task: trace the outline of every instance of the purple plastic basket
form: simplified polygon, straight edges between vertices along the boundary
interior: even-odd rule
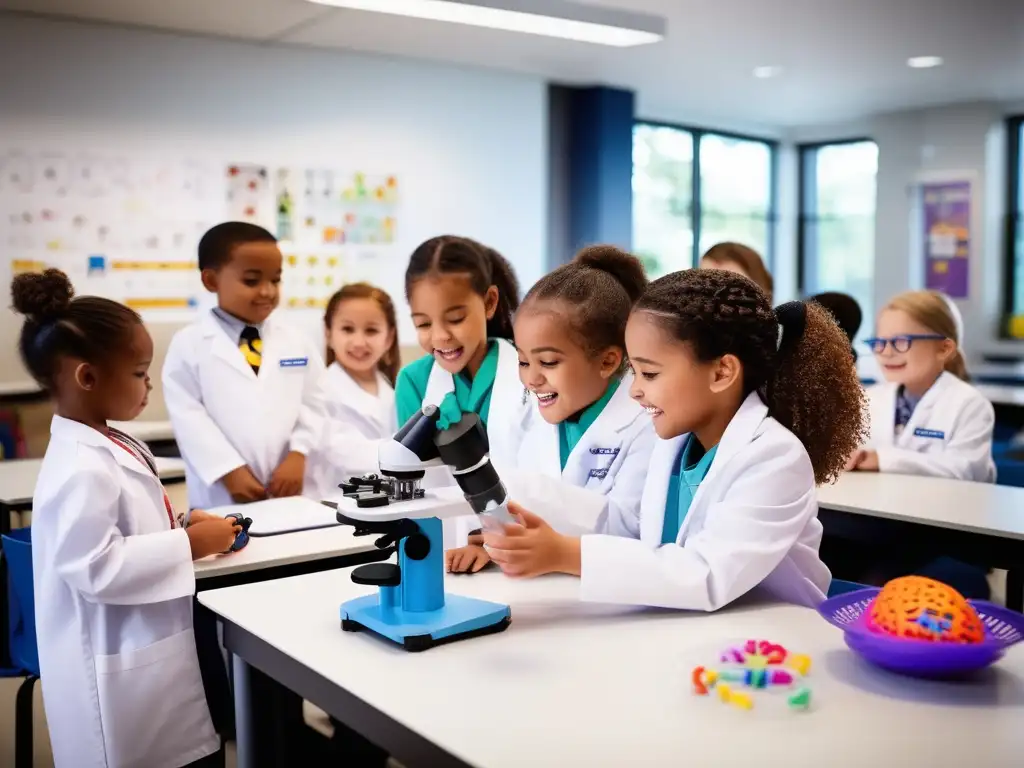
[[[880,588],[869,588],[831,597],[818,606],[818,612],[831,624],[843,630],[846,644],[871,663],[888,670],[913,677],[934,678],[954,677],[982,669],[992,664],[1002,657],[1006,649],[1024,639],[1024,614],[984,601],[969,601],[977,612],[984,626],[985,640],[976,644],[961,644],[906,640],[872,632],[867,625],[867,607],[879,592]]]

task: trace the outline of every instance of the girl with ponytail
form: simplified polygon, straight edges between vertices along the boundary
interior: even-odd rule
[[[592,531],[605,507],[612,509],[617,517],[637,518],[644,480],[655,436],[643,408],[629,396],[633,376],[626,371],[625,329],[632,306],[648,285],[642,264],[635,256],[610,245],[586,247],[570,262],[547,274],[530,289],[513,322],[521,382],[533,402],[514,468],[503,471],[502,478],[515,499],[551,520],[563,533]],[[447,552],[448,569],[453,572],[476,572],[490,561],[477,531],[467,546]]]
[[[411,255],[405,276],[405,291],[418,341],[427,355],[400,370],[394,390],[399,428],[426,404],[439,406],[447,423],[457,422],[464,413],[476,413],[487,432],[491,458],[499,468],[515,463],[521,426],[528,405],[518,378],[518,358],[512,339],[512,317],[519,304],[518,283],[509,262],[493,249],[468,238],[446,235],[425,240]],[[428,471],[428,484],[453,482],[448,471]]]
[[[624,337],[634,375],[630,393],[650,414],[658,440],[652,452],[638,515],[628,518],[607,510],[596,533],[573,538],[557,532],[539,517],[514,502],[509,506],[520,522],[483,536],[491,557],[510,576],[530,576],[555,571],[580,575],[583,600],[708,611],[717,610],[758,586],[784,600],[809,606],[823,601],[831,576],[817,554],[823,531],[817,519],[816,485],[834,480],[864,433],[864,399],[845,335],[821,306],[796,302],[773,309],[767,295],[749,279],[721,270],[702,269],[674,273],[652,282],[633,308]]]
[[[994,410],[990,402],[968,383],[968,375],[962,351],[962,321],[955,305],[944,294],[932,291],[915,291],[898,294],[879,312],[875,337],[867,340],[886,381],[869,388],[871,426],[869,442],[850,456],[847,466],[850,470],[877,471],[925,475],[988,483],[995,482],[995,467],[992,456]]]

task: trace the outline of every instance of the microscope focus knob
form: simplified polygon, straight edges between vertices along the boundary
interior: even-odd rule
[[[406,538],[404,548],[406,556],[413,560],[419,561],[425,559],[430,552],[431,545],[428,537],[421,533],[413,533]]]
[[[351,576],[353,583],[364,585],[379,586],[398,586],[401,582],[401,572],[398,565],[391,563],[373,563],[358,567],[353,572]]]

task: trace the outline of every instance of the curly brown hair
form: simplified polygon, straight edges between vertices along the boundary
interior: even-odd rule
[[[756,390],[768,407],[770,415],[794,433],[808,451],[817,484],[833,482],[842,471],[848,456],[867,440],[866,398],[849,351],[849,340],[830,315],[817,304],[796,302],[774,310],[766,294],[753,282],[738,275],[720,270],[688,270],[671,274],[652,282],[635,309],[650,311],[674,338],[689,344],[699,361],[709,362],[730,353],[739,359],[743,370],[744,396]],[[780,324],[783,330],[781,346],[779,342]]]

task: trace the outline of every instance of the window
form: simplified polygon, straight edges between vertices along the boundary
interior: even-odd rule
[[[693,258],[693,179],[694,137],[691,132],[673,127],[637,124],[633,133],[633,245],[635,253],[644,261],[649,277],[653,278],[671,272],[691,267]]]
[[[870,333],[874,317],[873,297],[874,249],[878,148],[871,140],[800,147],[800,234],[799,265],[802,291],[806,296],[829,290],[852,295],[860,304],[864,319],[859,336]]]
[[[638,123],[633,133],[633,245],[652,278],[671,272],[695,266],[701,254],[714,244],[726,240],[736,241],[754,248],[771,264],[775,146],[769,142],[672,126]]]
[[[700,144],[700,223],[699,252],[703,253],[718,242],[736,241],[752,247],[768,262],[771,254],[772,148],[763,142],[731,138],[709,134],[702,137]]]
[[[1008,126],[1009,142],[1008,158],[1011,164],[1009,176],[1008,222],[1007,241],[1007,262],[1005,308],[1007,314],[1011,316],[1024,316],[1024,157],[1021,152],[1024,141],[1024,116],[1010,119]],[[1014,323],[1010,325],[1012,335],[1019,337]]]

